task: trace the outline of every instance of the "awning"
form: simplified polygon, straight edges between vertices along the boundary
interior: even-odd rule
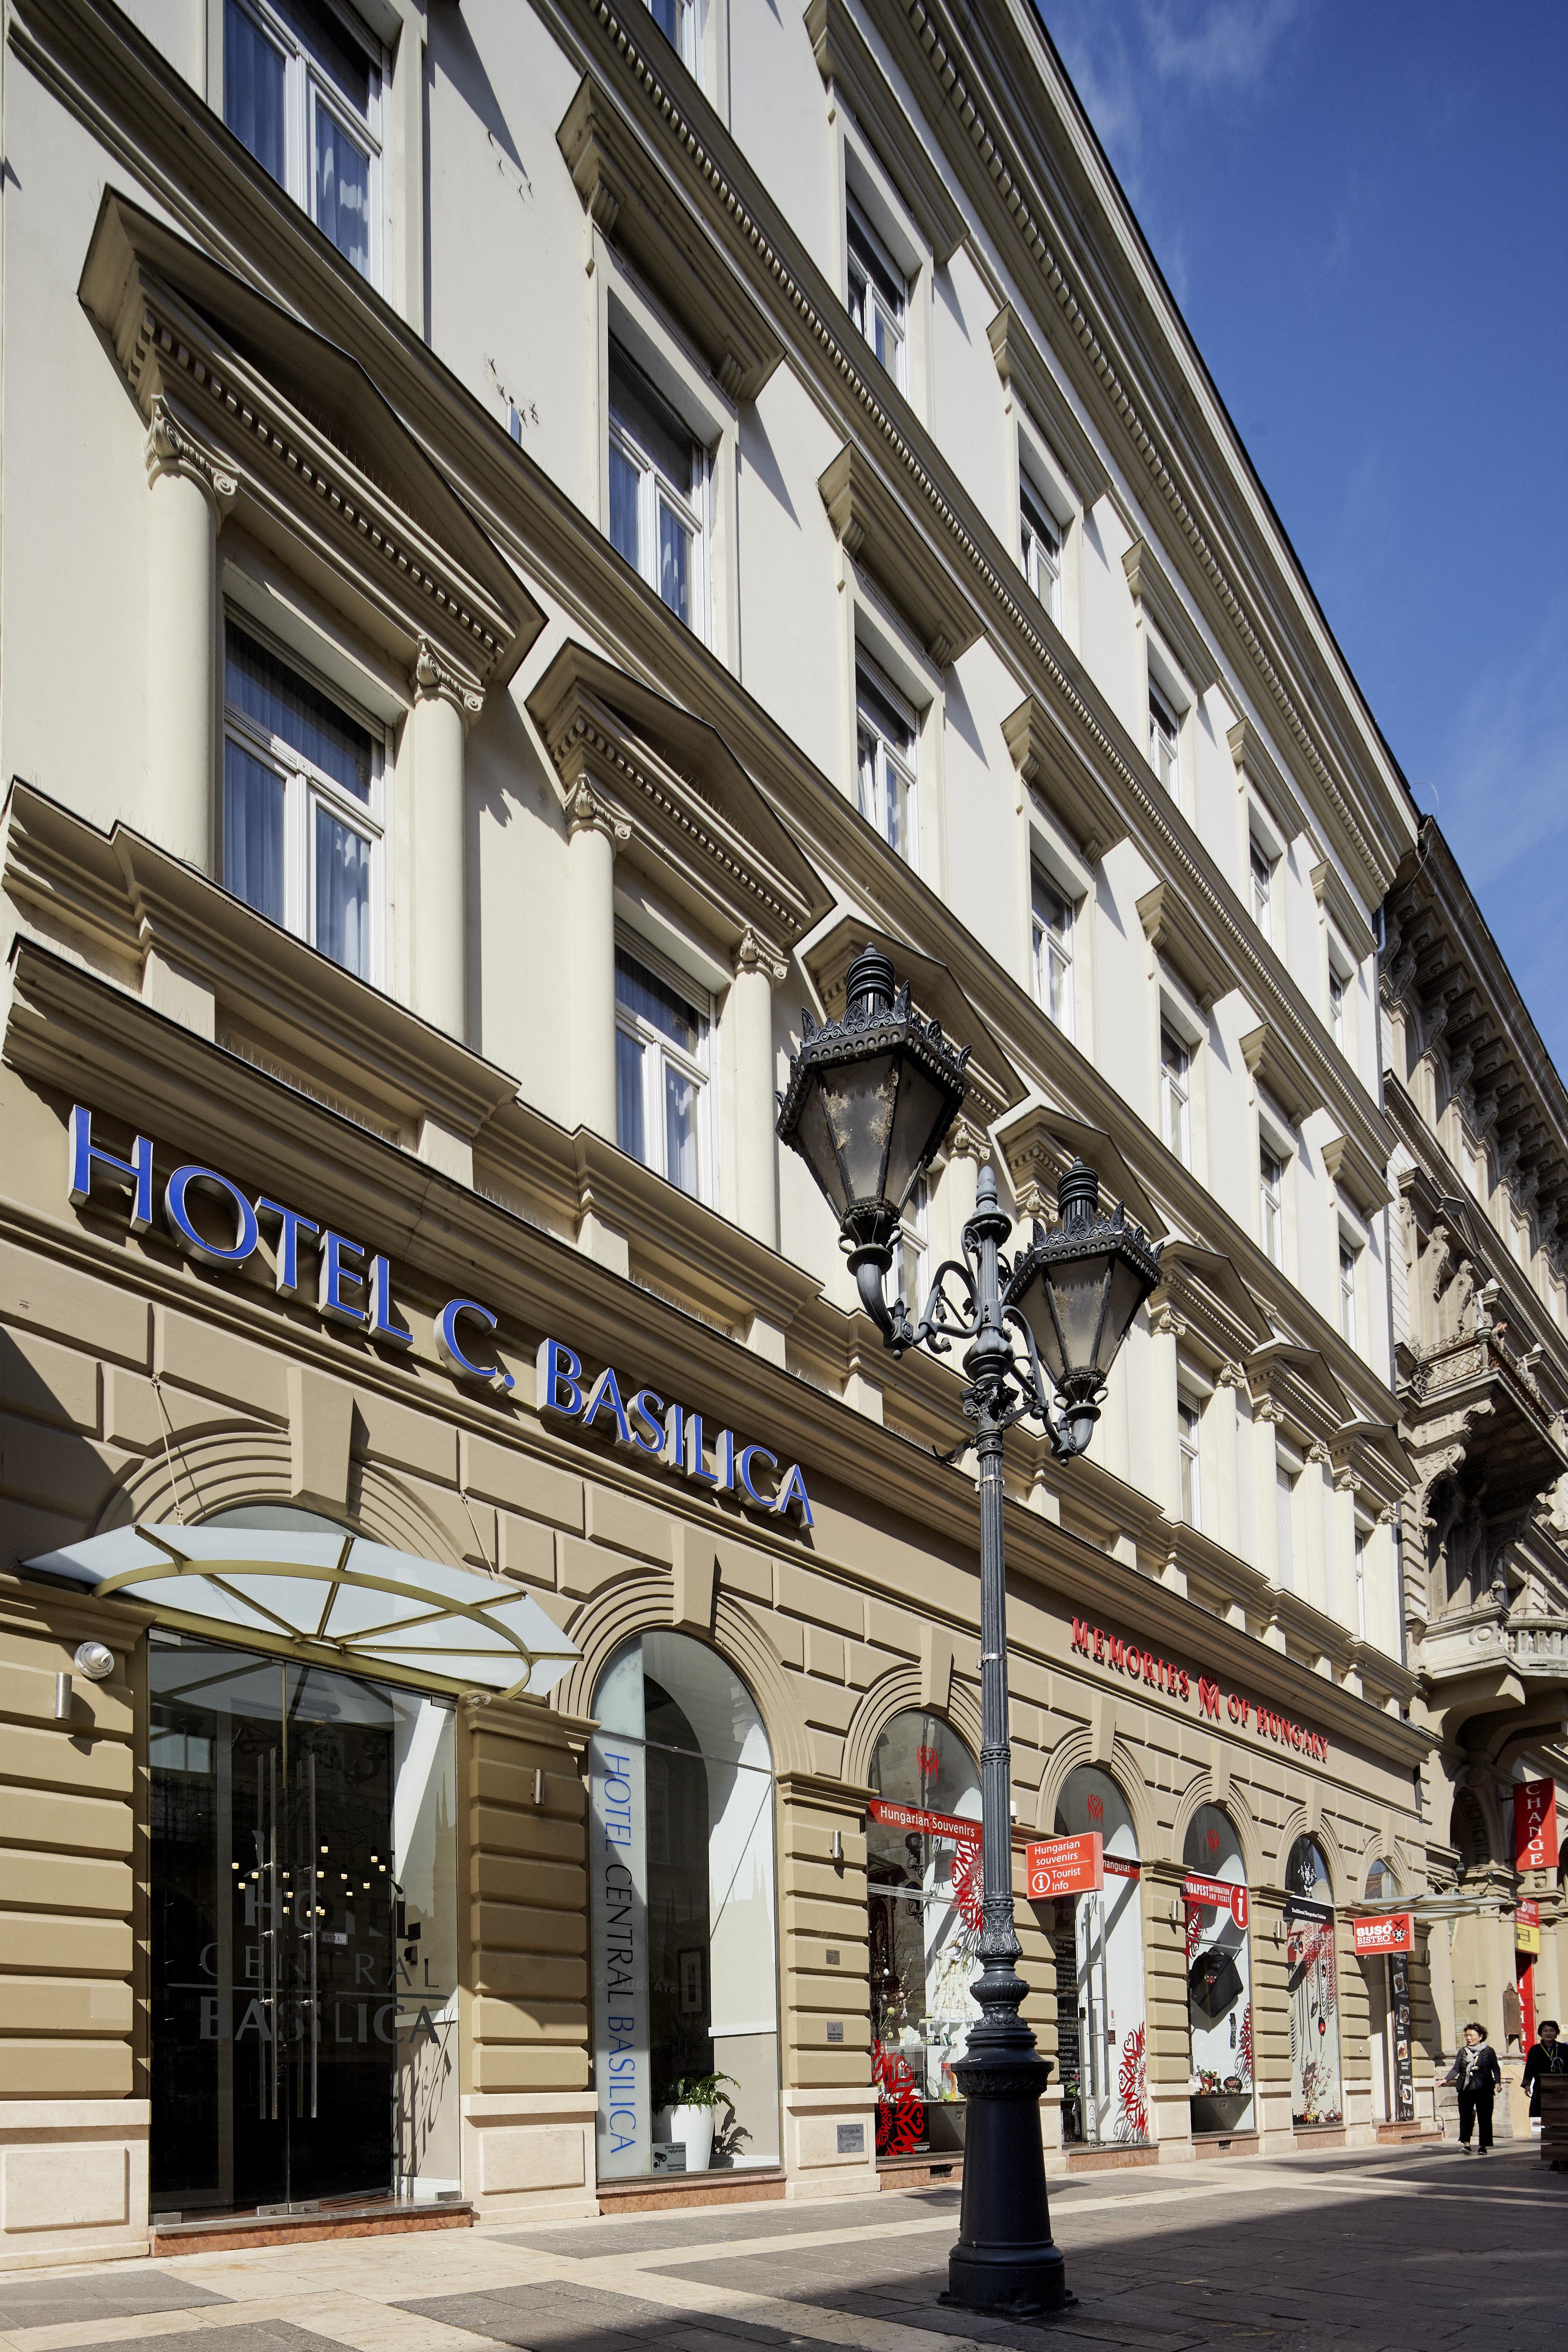
[[[84,1585],[100,1598],[124,1596],[185,1627],[226,1637],[263,1635],[285,1639],[323,1664],[371,1672],[390,1667],[411,1669],[444,1681],[539,1697],[545,1696],[580,1653],[532,1598],[491,1577],[432,1561],[352,1535],[289,1533],[235,1527],[137,1523],[32,1558],[24,1569]]]

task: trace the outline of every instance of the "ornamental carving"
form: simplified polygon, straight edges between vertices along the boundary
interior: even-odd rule
[[[160,394],[153,402],[146,444],[146,470],[150,485],[167,474],[194,480],[202,488],[218,517],[238,494],[238,479],[187,430],[165,397]]]

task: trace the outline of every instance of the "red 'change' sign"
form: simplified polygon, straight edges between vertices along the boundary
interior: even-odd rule
[[[1514,1792],[1516,1868],[1521,1870],[1555,1870],[1560,1860],[1555,1782],[1548,1779],[1516,1785]]]

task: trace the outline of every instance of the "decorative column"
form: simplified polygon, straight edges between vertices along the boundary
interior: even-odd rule
[[[1275,1431],[1284,1415],[1275,1400],[1266,1395],[1254,1401],[1253,1420],[1257,1504],[1256,1534],[1256,1563],[1278,1591],[1281,1583],[1278,1512],[1278,1462]],[[1273,1646],[1283,1649],[1286,1638],[1279,1626],[1271,1623],[1263,1638]]]
[[[991,1141],[985,1130],[961,1118],[946,1140],[946,1162],[942,1180],[942,1191],[951,1244],[942,1255],[952,1255],[960,1245],[963,1226],[975,1213],[979,1171],[991,1158]],[[1020,1215],[1027,1213],[1020,1202]]]
[[[771,1248],[778,1247],[777,1145],[775,1136],[775,1062],[773,1030],[773,989],[786,977],[787,964],[749,928],[735,950],[730,1009],[733,1035],[736,1170],[735,1218],[742,1229]]]
[[[1214,1435],[1212,1452],[1215,1467],[1217,1489],[1213,1530],[1218,1541],[1237,1556],[1249,1557],[1242,1538],[1242,1488],[1238,1395],[1247,1386],[1244,1368],[1229,1359],[1220,1365],[1206,1417],[1212,1421]]]
[[[423,1018],[461,1042],[467,1034],[467,842],[464,747],[467,728],[482,709],[482,695],[453,673],[423,641],[413,674],[413,906],[412,963],[414,1007]]]
[[[220,597],[216,537],[222,513],[237,494],[238,483],[188,432],[161,395],[153,402],[146,447],[146,464],[151,494],[147,612],[149,660],[145,780],[140,818],[148,835],[174,856],[203,872],[211,872],[216,835],[214,796],[216,775],[215,721],[218,702]]]
[[[584,777],[570,789],[567,806],[569,916],[573,961],[566,986],[573,1120],[613,1142],[616,1139],[614,895],[614,863],[616,844],[630,839],[629,826],[618,822]]]

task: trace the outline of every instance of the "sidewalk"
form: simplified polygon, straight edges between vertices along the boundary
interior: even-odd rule
[[[1492,2352],[1558,2352],[1565,2336],[1561,2253],[1568,2240],[1568,2185],[1523,2147],[1480,2161],[1446,2147],[1198,2167],[1180,2179],[1152,2170],[1093,2176],[1052,2189],[1053,2224],[1079,2305],[1048,2327],[972,2321],[938,2305],[959,2207],[955,2190],[928,2189],[825,2205],[753,2206],[492,2231],[448,2231],[0,2276],[0,2346],[16,2352],[60,2352],[97,2345],[168,2346],[180,2352],[485,2352],[500,2344],[537,2352],[962,2352],[965,2345],[1124,2346],[1156,2352],[1226,2344],[1419,2352],[1473,2344]]]

